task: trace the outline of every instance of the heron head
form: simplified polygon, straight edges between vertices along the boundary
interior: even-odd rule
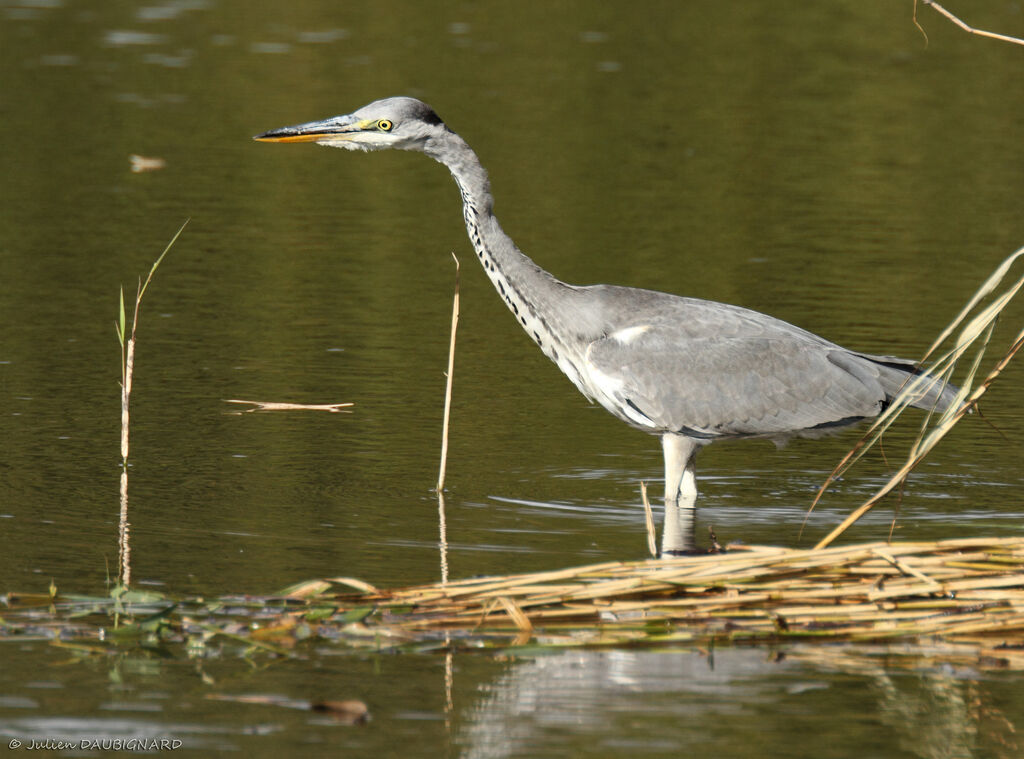
[[[440,130],[448,131],[442,121],[427,104],[410,97],[392,97],[371,103],[349,114],[271,130],[253,138],[258,141],[277,142],[311,142],[334,147],[365,151],[389,149],[424,150],[428,140]]]

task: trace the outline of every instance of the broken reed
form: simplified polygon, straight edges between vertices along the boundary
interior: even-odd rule
[[[877,543],[808,550],[763,546],[731,547],[728,553],[657,560],[608,563],[533,574],[480,578],[384,591],[345,577],[289,588],[289,596],[336,604],[341,615],[364,609],[363,632],[398,640],[428,638],[444,632],[470,639],[500,634],[516,636],[515,646],[532,642],[561,646],[666,644],[676,642],[751,642],[785,639],[884,641],[931,636],[961,639],[996,635],[996,644],[1024,647],[1024,538],[973,538],[924,543]]]
[[[137,328],[142,299],[158,267],[187,225],[187,219],[172,238],[163,251],[153,264],[144,282],[140,278],[138,283],[130,335],[126,334],[126,312],[123,286],[120,290],[119,320],[114,324],[122,352],[121,371],[121,454],[123,467],[127,467],[127,461],[129,450],[129,427],[130,417],[129,410],[132,385]]]
[[[999,33],[982,30],[971,26],[933,0],[920,0],[922,4],[930,7],[964,31],[970,34],[975,35],[1019,45],[1024,45],[1024,39]],[[918,0],[914,0],[912,21],[924,37],[926,45],[928,41],[928,36],[917,19],[917,4]]]
[[[119,315],[115,328],[121,348],[121,425],[120,448],[122,463],[119,492],[120,500],[119,530],[118,534],[119,556],[118,585],[126,588],[131,580],[128,510],[128,457],[129,453],[130,403],[134,370],[136,338],[140,308],[143,296],[158,267],[188,223],[186,220],[153,264],[144,282],[139,280],[132,319],[130,336],[127,332],[124,290],[120,288]]]
[[[921,362],[921,373],[908,381],[900,393],[874,422],[854,447],[835,468],[820,488],[807,513],[813,510],[829,486],[841,476],[881,440],[894,421],[913,403],[938,386],[943,388],[952,381],[954,370],[962,363],[970,364],[958,383],[958,392],[949,407],[942,413],[928,412],[922,421],[920,431],[910,447],[904,462],[882,487],[817,544],[816,548],[825,548],[891,491],[902,488],[909,474],[919,465],[962,418],[974,410],[979,400],[1024,345],[1024,328],[1019,331],[1003,355],[983,377],[981,367],[999,318],[1024,286],[1024,275],[1020,276],[1001,292],[995,292],[1013,267],[1024,255],[1024,248],[1020,248],[1004,260],[972,296],[960,312],[931,345]],[[951,339],[951,346],[939,351]]]

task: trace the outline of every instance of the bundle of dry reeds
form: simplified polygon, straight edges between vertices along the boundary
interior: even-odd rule
[[[292,587],[290,596],[336,603],[343,614],[361,608],[367,613],[360,625],[383,634],[409,638],[426,637],[442,632],[469,636],[514,635],[516,644],[601,645],[731,642],[795,639],[877,641],[935,636],[959,639],[999,635],[992,644],[1024,649],[1024,538],[975,538],[923,543],[875,543],[807,550],[762,546],[733,546],[724,554],[601,564],[533,574],[482,578],[382,591],[345,577]]]

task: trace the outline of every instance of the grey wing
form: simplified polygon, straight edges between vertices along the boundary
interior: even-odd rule
[[[676,431],[698,437],[780,436],[810,429],[850,423],[860,418],[876,416],[887,397],[870,362],[825,341],[804,339],[798,334],[773,334],[753,336],[709,337],[691,336],[671,325],[644,325],[618,331],[591,343],[585,352],[585,365],[594,397],[613,413],[635,426],[652,431]]]

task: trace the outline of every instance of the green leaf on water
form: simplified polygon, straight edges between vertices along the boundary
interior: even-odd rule
[[[144,630],[149,631],[155,631],[165,624],[178,607],[178,603],[173,603],[168,606],[142,619],[137,622],[138,626]]]
[[[337,609],[333,606],[323,606],[319,607],[314,607],[304,614],[305,621],[313,622],[318,622],[327,619],[333,615]]]
[[[162,627],[168,623],[169,619],[178,607],[176,602],[147,616],[129,623],[106,629],[106,633],[111,636],[120,639],[139,637],[146,634],[159,632]]]
[[[343,613],[340,618],[342,622],[348,624],[360,622],[367,618],[375,611],[375,607],[369,606],[367,607],[359,607],[351,609]]]
[[[133,603],[135,604],[160,602],[168,599],[165,595],[156,591],[152,591],[128,589],[120,595],[120,599],[126,603]]]
[[[105,628],[105,637],[112,639],[121,640],[138,637],[142,636],[144,632],[137,624],[133,623],[127,624],[120,624],[113,627]]]

